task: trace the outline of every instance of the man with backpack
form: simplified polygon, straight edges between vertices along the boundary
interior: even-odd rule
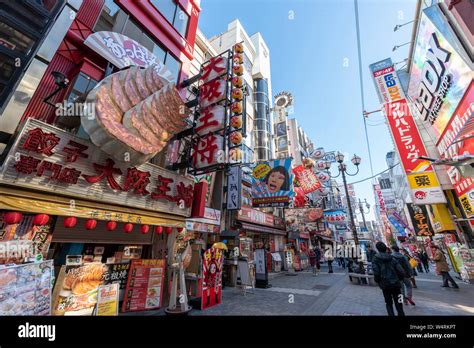
[[[386,305],[387,311],[389,316],[395,316],[393,306],[394,302],[398,315],[399,316],[405,316],[403,308],[403,296],[401,293],[401,280],[405,278],[406,275],[402,267],[395,258],[387,253],[387,246],[382,242],[376,243],[376,248],[378,252],[374,257],[372,263],[375,281],[382,290]]]
[[[416,305],[412,299],[412,284],[411,280],[412,272],[412,268],[409,262],[409,259],[401,253],[399,247],[396,245],[392,245],[392,249],[393,251],[392,255],[399,263],[402,267],[406,275],[402,281],[402,292],[404,296],[404,303],[406,304],[410,303],[412,305]]]

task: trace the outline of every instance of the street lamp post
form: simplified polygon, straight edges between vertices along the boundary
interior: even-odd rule
[[[336,160],[339,164],[338,168],[339,174],[333,177],[329,174],[331,177],[336,178],[342,174],[342,176],[346,197],[350,220],[350,225],[353,236],[354,242],[356,248],[360,248],[360,243],[358,238],[357,233],[354,216],[350,200],[346,178],[346,174],[350,176],[354,176],[358,174],[359,170],[359,166],[361,162],[361,158],[354,154],[353,158],[351,159],[352,163],[356,166],[357,170],[354,174],[347,173],[347,167],[344,163],[344,155],[339,152],[336,155]],[[359,260],[359,273],[365,273],[365,272],[362,260]],[[331,166],[331,162],[327,161],[325,164],[327,170],[329,170]]]

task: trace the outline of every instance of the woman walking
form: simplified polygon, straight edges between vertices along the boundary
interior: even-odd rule
[[[443,283],[442,287],[449,287],[449,283],[447,282],[451,282],[453,288],[458,289],[459,287],[449,273],[449,266],[447,262],[443,252],[442,251],[438,246],[435,245],[431,246],[435,249],[435,253],[433,259],[434,260],[436,264],[436,268],[437,272],[441,274],[443,279]]]

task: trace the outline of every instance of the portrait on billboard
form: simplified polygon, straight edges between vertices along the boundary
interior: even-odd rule
[[[286,122],[281,122],[276,125],[276,129],[277,137],[284,136],[288,135],[287,134],[286,129]]]
[[[294,194],[293,187],[293,176],[291,172],[291,158],[286,158],[286,159],[264,162],[257,165],[252,172],[252,189],[253,207],[283,207],[288,206]]]
[[[287,137],[285,136],[281,137],[279,137],[277,141],[278,143],[278,149],[279,151],[283,151],[287,149],[288,145]]]

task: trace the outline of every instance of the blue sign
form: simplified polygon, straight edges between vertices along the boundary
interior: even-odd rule
[[[400,236],[406,236],[405,230],[404,228],[397,220],[393,215],[389,215],[388,218],[391,223],[395,228],[396,229]]]

